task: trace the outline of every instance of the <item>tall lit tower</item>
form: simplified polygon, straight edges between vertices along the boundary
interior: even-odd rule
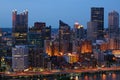
[[[77,21],[74,25],[75,33],[75,38],[80,40],[84,38],[84,30],[83,25],[80,25]]]
[[[115,11],[113,11],[109,13],[108,16],[108,24],[109,34],[109,38],[117,38],[119,35],[118,36],[119,32],[119,13]]]
[[[16,45],[23,44],[27,44],[27,39],[28,25],[28,11],[26,10],[23,12],[19,14],[18,15],[16,10],[13,10],[12,15],[12,33],[13,41],[13,45],[14,45],[18,44]]]
[[[103,39],[104,37],[103,31],[104,29],[104,8],[102,7],[92,7],[91,10],[91,21],[93,22],[97,22],[97,26],[96,31],[97,29],[96,33],[97,31],[97,39]]]

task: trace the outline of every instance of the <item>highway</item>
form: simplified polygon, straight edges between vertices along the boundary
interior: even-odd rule
[[[61,74],[75,73],[88,73],[86,72],[91,73],[102,71],[120,71],[120,67],[112,67],[110,68],[98,68],[84,69],[76,69],[62,70],[52,70],[48,71],[36,72],[31,71],[23,72],[1,72],[0,74],[6,76],[27,76],[40,75],[48,75]]]

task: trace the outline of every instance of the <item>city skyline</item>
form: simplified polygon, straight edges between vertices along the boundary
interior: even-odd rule
[[[105,11],[105,22],[104,24],[105,28],[108,27],[108,13],[114,10],[120,13],[119,8],[119,3],[120,1],[114,1],[114,3],[113,5],[113,1],[107,1],[109,0],[104,1],[102,0],[98,1],[94,0],[93,1],[85,0],[75,0],[77,1],[70,0],[72,1],[66,0],[58,0],[60,1],[52,0],[54,1],[42,0],[31,1],[25,0],[27,1],[19,0],[14,0],[10,2],[6,1],[7,0],[2,0],[0,4],[3,7],[0,7],[0,8],[2,11],[0,13],[0,27],[7,27],[12,28],[12,10],[17,9],[18,13],[22,12],[23,10],[28,9],[29,15],[27,16],[29,16],[28,20],[29,24],[27,25],[32,26],[33,26],[34,22],[38,21],[41,22],[46,22],[47,25],[51,25],[54,28],[58,28],[59,26],[58,22],[60,21],[58,20],[62,20],[68,24],[73,28],[73,26],[76,21],[83,25],[86,29],[87,25],[87,22],[90,21],[90,13],[91,7],[104,7]]]

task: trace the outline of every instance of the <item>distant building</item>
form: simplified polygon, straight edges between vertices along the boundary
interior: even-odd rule
[[[47,27],[46,26],[44,33],[44,39],[47,40],[51,40],[51,26]]]
[[[46,23],[44,22],[35,22],[34,24],[34,28],[35,27],[39,30],[41,30],[45,28],[46,27]]]
[[[74,25],[75,35],[75,39],[79,39],[80,40],[84,38],[84,30],[83,25],[80,25],[80,24],[76,22]]]
[[[33,30],[34,28],[35,32],[40,33],[42,34],[42,38],[46,40],[50,40],[51,38],[51,26],[47,27],[45,22],[35,22],[34,25]]]
[[[27,68],[28,68],[28,47],[24,45],[18,45],[16,46],[14,47],[16,48],[12,48],[12,67],[14,71],[22,71]]]
[[[34,27],[29,28],[29,32],[28,37],[29,44],[34,45],[36,45],[40,48],[44,48],[44,40],[50,40],[51,38],[51,26],[47,27],[46,28],[46,23],[42,22],[35,22],[34,25]]]
[[[97,34],[97,39],[103,39],[104,37],[104,32],[103,34],[104,28],[104,8],[102,7],[92,7],[91,10],[91,20],[92,22],[96,22],[97,23],[97,27],[96,29],[97,31],[96,30]]]
[[[91,21],[87,23],[87,39],[93,41],[91,42],[95,42],[97,38],[97,22],[93,22]]]
[[[119,49],[120,47],[118,46],[120,46],[119,42],[120,42],[118,38],[114,39],[116,38],[110,38],[109,41],[108,48],[111,50]]]
[[[2,36],[3,36],[1,28],[0,29],[0,43],[2,40]]]
[[[30,45],[28,46],[29,48],[29,67],[36,68],[45,68],[45,66],[47,63],[47,61],[45,61],[49,58],[47,57],[48,55],[44,53],[42,49],[39,48],[35,45]]]
[[[65,53],[62,51],[65,50],[68,52],[72,52],[72,46],[71,37],[71,33],[70,26],[62,21],[60,19],[59,22],[59,52]],[[65,46],[66,49],[64,49]]]
[[[109,34],[109,38],[118,38],[119,36],[119,13],[115,11],[113,11],[109,13],[108,16],[108,26]]]
[[[96,50],[93,50],[94,56],[97,62],[97,65],[100,66],[105,64],[104,58],[105,54],[108,54],[106,53],[101,52],[103,51],[98,50],[94,49]]]
[[[120,58],[120,50],[113,50],[112,53],[115,57]]]
[[[81,42],[81,54],[91,54],[92,52],[92,42],[88,40],[84,40],[82,41]]]
[[[45,52],[50,56],[54,56],[54,49],[55,51],[54,46],[54,42],[53,42],[50,40],[45,40],[44,45],[45,43]]]
[[[42,37],[42,33],[33,32],[29,32],[28,37],[29,37],[28,41],[30,45],[36,45],[40,48],[43,48],[44,46],[44,39]]]
[[[64,56],[65,61],[69,63],[73,63],[78,62],[79,59],[78,54],[73,53],[69,53],[65,55]]]
[[[13,41],[13,45],[22,45],[27,44],[28,39],[27,41],[28,24],[28,12],[26,9],[23,13],[17,14],[17,12],[15,9],[12,13],[12,33]]]
[[[62,40],[70,40],[70,26],[62,21],[60,19],[59,22],[59,39]]]

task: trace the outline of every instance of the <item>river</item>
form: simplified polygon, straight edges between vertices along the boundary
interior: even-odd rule
[[[120,72],[113,72],[109,73],[105,73],[97,74],[99,73],[95,74],[88,74],[80,75],[72,76],[71,74],[70,80],[120,80]]]

